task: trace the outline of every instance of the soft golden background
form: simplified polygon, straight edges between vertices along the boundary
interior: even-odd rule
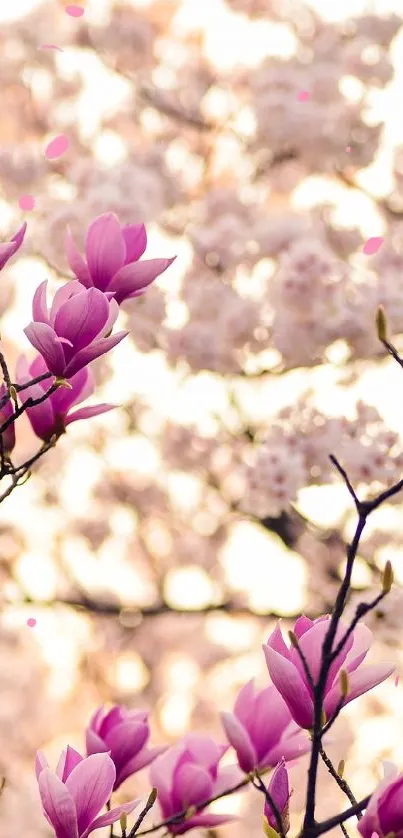
[[[354,264],[364,265],[359,246],[371,235],[401,235],[399,216],[380,211],[383,197],[400,195],[394,150],[403,143],[402,100],[403,36],[398,24],[390,53],[394,73],[387,84],[367,85],[367,121],[383,120],[382,132],[369,165],[346,167],[359,188],[351,189],[339,175],[296,160],[255,177],[264,143],[252,149],[253,116],[243,98],[252,74],[269,55],[291,59],[296,48],[295,28],[311,8],[330,25],[352,15],[402,13],[401,1],[370,3],[319,0],[314,4],[204,0],[86,1],[83,19],[68,18],[60,1],[0,3],[0,67],[2,110],[0,129],[0,222],[6,237],[25,216],[29,226],[25,246],[1,275],[1,336],[11,369],[20,351],[30,351],[22,330],[29,320],[33,290],[46,277],[54,290],[67,270],[61,241],[68,222],[81,242],[88,224],[98,213],[113,209],[124,222],[147,222],[150,256],[178,255],[176,262],[142,301],[124,307],[132,335],[106,359],[96,363],[98,398],[123,405],[112,413],[71,427],[24,487],[18,489],[0,508],[0,574],[1,586],[0,773],[8,779],[0,804],[1,838],[39,838],[50,833],[41,813],[33,770],[35,751],[43,748],[52,765],[67,742],[82,751],[84,727],[93,708],[105,701],[150,709],[154,743],[172,742],[191,728],[222,738],[217,711],[231,708],[237,690],[251,677],[268,682],[260,645],[274,626],[275,615],[320,614],[332,601],[355,518],[340,480],[312,482],[282,516],[279,536],[273,523],[241,511],[243,464],[254,461],[248,426],[258,437],[283,406],[304,403],[306,391],[319,411],[352,419],[357,398],[377,408],[386,427],[400,433],[403,418],[401,369],[363,347],[345,367],[345,341],[334,342],[322,364],[294,364],[295,369],[249,381],[247,377],[194,370],[168,352],[160,323],[179,330],[185,318],[181,286],[195,259],[195,240],[213,234],[197,211],[212,189],[234,190],[270,220],[293,210],[316,219],[329,200],[333,225],[355,229],[358,241]],[[365,795],[381,773],[380,759],[391,758],[402,768],[402,691],[390,681],[349,707],[335,727],[327,749],[336,762],[343,757],[356,797]],[[386,558],[393,559],[398,584],[403,582],[400,502],[375,514],[354,573],[355,598],[365,589],[375,590]],[[381,619],[369,621],[378,629],[372,658],[401,661],[402,598],[398,587]],[[253,792],[216,803],[216,810],[241,814],[240,824],[222,828],[222,835],[260,834],[262,803]],[[318,812],[331,815],[344,801],[323,771]],[[293,769],[293,827],[297,828],[304,798],[306,762]],[[47,162],[42,151],[50,138],[63,131],[71,138],[71,149],[60,161]],[[16,462],[29,457],[37,445],[24,418],[19,426]],[[123,800],[148,790],[146,770],[125,784],[118,796]],[[352,74],[339,77],[344,95],[354,102],[360,82]],[[204,269],[213,277],[217,258],[214,234],[206,249]],[[242,220],[230,217],[221,239],[241,237]],[[17,198],[27,192],[35,196],[37,208],[23,216]],[[230,283],[237,269],[236,257],[223,268]],[[60,45],[64,52],[39,49],[44,42]],[[245,263],[237,277],[244,284],[251,266]],[[288,525],[292,529],[291,548],[283,534]],[[29,616],[38,620],[34,629],[25,625]]]

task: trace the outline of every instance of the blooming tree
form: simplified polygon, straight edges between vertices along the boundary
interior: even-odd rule
[[[313,838],[336,828],[384,838],[401,831],[400,769],[385,765],[385,779],[375,789],[380,753],[357,783],[346,767],[350,745],[339,734],[392,708],[383,689],[400,666],[401,590],[385,548],[399,549],[401,537],[396,517],[377,528],[377,509],[399,515],[403,458],[401,432],[381,412],[394,380],[379,378],[384,396],[374,402],[357,390],[366,370],[396,375],[395,393],[400,385],[401,283],[401,147],[386,147],[390,163],[381,188],[372,190],[370,173],[387,157],[380,113],[392,94],[402,20],[398,14],[368,12],[337,22],[326,21],[310,4],[213,0],[204,6],[184,2],[106,3],[75,17],[50,0],[0,30],[4,115],[0,153],[5,239],[0,248],[2,330],[0,412],[1,543],[3,694],[0,703],[1,775],[0,822],[5,836],[84,838],[97,828],[117,838],[160,830],[179,835],[189,830],[264,831],[271,838],[291,832]],[[6,620],[30,607],[40,620],[59,615],[63,642],[76,632],[74,647],[65,653],[46,647],[54,682],[35,671],[41,657],[15,633]],[[306,493],[339,489],[351,504],[327,526]],[[44,149],[62,131],[70,147],[60,158],[45,158]],[[23,192],[35,194],[36,208],[25,222],[15,206]],[[8,320],[14,293],[32,307],[25,317]],[[45,595],[36,584],[48,559],[54,577]],[[235,545],[238,524],[247,526],[247,546]],[[256,559],[253,536],[264,538],[264,560]],[[341,407],[331,413],[330,390],[339,392]],[[347,410],[341,398],[350,389],[356,397]],[[31,785],[36,750],[37,788]],[[303,197],[317,188],[317,201]],[[302,567],[299,596],[294,584]],[[65,749],[56,765],[60,738]]]

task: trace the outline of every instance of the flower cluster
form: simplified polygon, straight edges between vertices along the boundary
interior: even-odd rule
[[[267,435],[257,446],[252,463],[245,471],[246,490],[242,503],[243,509],[261,518],[272,515],[278,515],[296,501],[299,492],[303,487],[329,481],[332,475],[329,452],[332,451],[344,461],[353,482],[368,487],[380,484],[390,486],[397,479],[403,462],[403,453],[398,433],[384,429],[380,414],[376,409],[358,400],[355,406],[355,416],[349,422],[345,416],[329,417],[310,403],[310,397],[308,393],[295,401],[294,406],[281,409],[271,421]]]
[[[20,394],[22,405],[13,412],[11,383],[3,383],[1,391],[1,427],[3,454],[9,455],[15,445],[15,419],[25,410],[36,436],[47,443],[63,434],[71,422],[92,417],[113,409],[114,405],[106,404],[87,406],[71,412],[72,408],[84,401],[92,394],[95,385],[90,365],[92,361],[103,356],[122,341],[129,332],[123,331],[112,334],[114,324],[118,317],[120,304],[126,300],[142,295],[158,276],[169,267],[173,259],[140,260],[147,246],[146,232],[143,224],[121,226],[117,217],[112,213],[106,213],[93,221],[86,234],[85,260],[76,248],[69,230],[66,237],[67,258],[75,278],[57,289],[50,308],[47,303],[47,281],[41,282],[34,295],[32,309],[32,321],[24,330],[27,338],[39,354],[30,362],[22,355],[17,361],[14,395]],[[22,245],[26,228],[25,223],[10,242],[0,244],[0,270]]]
[[[103,705],[94,712],[86,731],[87,757],[83,757],[69,746],[61,756],[55,773],[50,770],[42,753],[37,754],[36,770],[43,809],[58,838],[85,838],[94,829],[115,822],[135,809],[139,800],[110,809],[111,796],[125,780],[145,767],[150,765],[150,782],[157,792],[163,823],[172,835],[182,834],[196,827],[213,828],[233,820],[232,815],[209,812],[209,804],[218,798],[239,791],[256,775],[275,769],[266,792],[267,797],[264,809],[264,829],[269,838],[276,838],[280,830],[283,835],[289,830],[288,804],[290,796],[287,765],[307,753],[311,746],[305,732],[314,725],[312,684],[318,679],[321,663],[321,653],[331,618],[326,616],[314,621],[302,615],[294,625],[293,635],[300,647],[288,649],[278,624],[263,647],[272,684],[257,691],[252,680],[240,690],[232,713],[223,711],[221,717],[228,744],[219,744],[207,736],[191,733],[172,746],[148,747],[150,732],[147,712],[116,706],[107,711]],[[353,630],[339,621],[332,648],[337,650],[326,684],[324,703],[324,723],[329,723],[340,708],[383,681],[393,672],[394,667],[388,664],[362,666],[372,640],[370,629],[361,624]],[[220,762],[231,745],[235,752],[238,763],[224,766]],[[348,689],[343,692],[341,670],[348,676]],[[107,802],[109,808],[106,814],[99,814]],[[373,802],[366,819],[372,816]],[[365,826],[363,838],[370,834]],[[338,652],[339,644],[344,641],[344,647]],[[310,676],[302,663],[301,654]],[[383,836],[389,829],[378,833]]]
[[[73,21],[52,3],[0,28],[0,64],[4,101],[0,169],[5,192],[15,202],[26,191],[37,196],[31,241],[24,239],[25,225],[0,250],[0,270],[22,245],[63,273],[67,262],[74,277],[48,301],[45,281],[37,290],[26,335],[38,354],[18,359],[13,379],[5,371],[0,393],[0,474],[18,484],[26,469],[11,464],[20,414],[25,413],[45,452],[72,422],[111,411],[113,404],[85,404],[109,363],[109,352],[130,333],[139,352],[164,351],[171,365],[233,377],[247,408],[243,418],[231,403],[228,429],[221,414],[194,431],[169,423],[162,452],[169,470],[193,471],[204,485],[195,513],[178,515],[163,467],[152,476],[105,466],[96,498],[103,513],[111,498],[137,510],[137,534],[126,546],[148,573],[151,595],[165,607],[165,568],[174,562],[202,567],[225,607],[245,607],[244,591],[227,603],[218,555],[240,510],[294,542],[294,505],[302,487],[332,480],[328,454],[338,454],[355,486],[390,486],[399,478],[403,460],[398,434],[383,431],[377,413],[357,403],[356,418],[330,417],[312,408],[306,395],[272,418],[269,411],[271,372],[332,361],[332,343],[339,342],[350,360],[373,357],[383,352],[373,327],[375,308],[382,303],[394,334],[403,331],[403,259],[401,251],[402,167],[398,149],[392,162],[393,200],[374,200],[386,240],[376,256],[362,257],[366,221],[357,209],[355,228],[336,228],[331,205],[295,211],[304,204],[302,180],[309,174],[327,174],[311,191],[325,192],[330,180],[349,200],[348,184],[366,190],[356,170],[371,165],[383,135],[375,113],[383,90],[392,78],[391,44],[403,21],[396,15],[367,14],[329,24],[308,6],[274,0],[211,0],[194,15],[183,0],[153,0],[136,6],[105,0],[100,17]],[[289,765],[305,754],[317,755],[321,736],[346,704],[385,678],[392,667],[363,665],[371,638],[366,628],[353,623],[364,604],[350,596],[351,620],[339,619],[330,650],[323,651],[335,625],[332,618],[313,619],[331,603],[344,557],[343,539],[318,538],[319,528],[305,526],[296,548],[309,565],[307,586],[316,591],[308,607],[312,617],[297,620],[288,647],[278,626],[264,646],[271,683],[259,689],[250,681],[241,689],[232,712],[221,714],[228,747],[193,732],[169,748],[151,745],[147,712],[119,707],[96,710],[86,731],[86,757],[67,747],[54,773],[38,754],[38,783],[45,815],[57,838],[85,838],[92,831],[109,826],[114,838],[133,838],[139,826],[126,827],[139,801],[102,811],[125,781],[148,766],[166,829],[173,835],[195,828],[212,829],[230,819],[208,803],[244,783],[264,791],[264,829],[269,838],[289,832]],[[172,260],[144,258],[146,240],[143,219],[169,236],[185,232],[193,260],[173,304],[153,282]],[[390,773],[372,797],[358,830],[364,838],[402,833],[400,777]],[[145,619],[135,639],[161,659],[167,647],[188,643],[189,655],[203,667],[206,659],[182,624],[170,631],[162,621],[152,635]],[[128,433],[163,438],[162,423],[136,398]],[[42,152],[43,136],[58,126],[70,134],[70,153],[50,166]],[[86,60],[93,61],[102,97],[87,126],[79,125],[88,98]],[[112,533],[112,515],[102,514],[99,521],[83,522],[82,530],[93,547]],[[77,56],[71,73],[55,50],[40,48],[50,33]],[[301,836],[325,834],[309,799]],[[254,386],[268,426],[263,439],[253,417],[252,393]],[[377,579],[376,537],[359,548]],[[321,693],[321,731],[314,694],[325,661],[329,666]],[[399,632],[401,604],[398,595],[390,610],[390,630]],[[349,592],[349,564],[335,608]],[[94,435],[89,445],[99,453],[103,435]],[[49,465],[61,485],[58,458]],[[118,331],[122,310],[129,315],[124,331]],[[227,766],[230,745],[239,764]],[[206,26],[207,12],[211,2],[213,27]],[[157,543],[158,562],[147,561]],[[273,770],[266,789],[260,776]],[[1,291],[0,312],[7,289],[6,276]],[[10,836],[25,830],[10,823]],[[256,374],[263,386],[245,380]],[[374,623],[385,611],[372,610]],[[65,531],[75,531],[66,515]],[[109,67],[114,73],[102,88]]]

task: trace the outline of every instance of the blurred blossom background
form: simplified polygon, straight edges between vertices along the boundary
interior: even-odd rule
[[[396,346],[403,331],[403,126],[401,115],[403,68],[402,0],[367,3],[356,0],[126,0],[86,0],[82,18],[69,17],[63,0],[17,0],[0,4],[0,65],[2,112],[0,131],[0,226],[5,239],[27,220],[25,245],[0,274],[1,337],[10,368],[30,347],[22,331],[31,318],[32,293],[46,277],[53,292],[69,274],[63,243],[68,224],[81,247],[88,224],[99,214],[113,210],[123,223],[147,223],[149,257],[178,257],[142,298],[123,303],[120,321],[131,335],[110,354],[93,365],[98,385],[94,400],[118,403],[116,411],[70,427],[27,482],[0,506],[0,774],[8,779],[0,804],[1,838],[38,838],[51,834],[41,812],[33,766],[35,751],[41,747],[53,765],[67,743],[83,752],[85,726],[96,705],[112,702],[150,710],[153,744],[171,743],[191,729],[225,741],[217,712],[231,709],[238,689],[253,676],[262,686],[269,682],[261,646],[281,616],[285,630],[302,611],[313,618],[331,609],[356,519],[348,494],[328,461],[329,452],[338,456],[363,497],[400,479],[403,463],[403,371],[386,356],[374,330],[375,309],[382,303]],[[335,762],[346,759],[346,776],[360,799],[381,776],[380,759],[389,758],[402,769],[402,684],[390,680],[348,707],[333,729],[327,750]],[[371,660],[394,660],[399,674],[402,666],[403,585],[401,495],[370,517],[356,565],[349,611],[376,592],[386,559],[393,561],[397,583],[390,597],[367,621],[376,636]],[[215,811],[240,814],[240,822],[222,828],[222,836],[261,835],[261,797],[250,792],[215,803]],[[304,801],[306,757],[292,771],[291,825],[297,830]],[[324,770],[317,811],[325,817],[346,804]],[[27,459],[38,447],[25,417],[17,423],[16,463]],[[149,790],[147,769],[126,782],[115,797],[120,803]],[[43,152],[50,139],[64,132],[71,142],[64,156],[49,162]],[[367,238],[385,239],[375,256],[362,253]],[[32,194],[36,208],[24,214],[18,199]]]

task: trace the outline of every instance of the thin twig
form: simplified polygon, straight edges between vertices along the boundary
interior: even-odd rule
[[[315,824],[313,831],[313,835],[318,836],[328,832],[335,827],[340,825],[354,816],[358,816],[367,806],[372,795],[368,795],[356,804],[338,815],[332,817],[320,823]]]
[[[284,828],[281,814],[271,795],[261,779],[257,771],[255,776],[256,782],[252,778],[252,785],[264,794],[266,799],[270,806],[273,812],[276,821],[277,831],[281,838],[285,838]]]
[[[217,800],[237,792],[249,784],[252,778],[249,775],[235,786],[228,790],[212,797],[200,804],[194,807],[195,813],[199,812],[213,802]],[[180,823],[185,820],[188,813],[188,808],[179,813],[147,829],[137,833],[137,837],[150,834],[164,827]]]
[[[28,398],[27,401],[20,406],[15,411],[3,424],[0,428],[0,434],[4,433],[11,424],[13,424],[16,419],[26,411],[26,409],[36,406],[42,403],[49,397],[59,388],[60,384],[57,380],[42,396],[36,399]]]
[[[357,511],[360,512],[360,507],[361,503],[358,498],[346,472],[337,459],[332,453],[329,458],[335,466],[341,475],[355,504]]]
[[[157,796],[157,789],[153,788],[150,794],[146,804],[144,808],[141,812],[136,821],[127,838],[134,838],[142,822],[155,803]]]
[[[322,759],[332,777],[334,778],[339,787],[349,799],[352,805],[356,805],[357,801],[347,782],[340,776],[334,767],[330,759],[324,750],[322,745],[320,745],[319,751]]]
[[[387,594],[387,593],[383,591],[378,595],[369,603],[360,603],[357,607],[355,615],[351,623],[343,636],[331,655],[331,663],[335,660],[343,649],[346,643],[360,620],[368,613],[374,609]]]

